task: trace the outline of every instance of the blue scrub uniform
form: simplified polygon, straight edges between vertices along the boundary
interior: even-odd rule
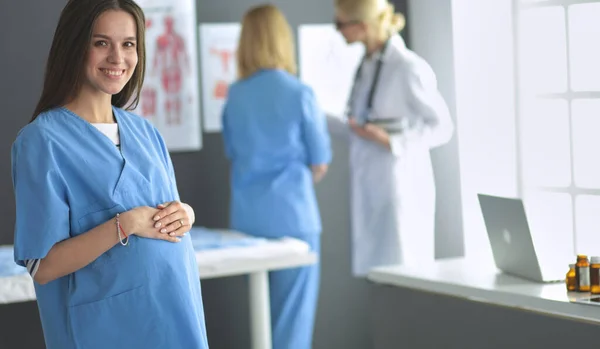
[[[226,154],[231,162],[231,228],[260,237],[275,238],[290,236],[305,240],[318,254],[321,229],[321,221],[315,193],[310,165],[330,163],[332,157],[329,137],[325,117],[318,107],[312,90],[287,72],[275,69],[267,69],[258,72],[246,79],[238,81],[230,87],[223,115],[223,132]],[[271,311],[274,349],[307,349],[311,346],[319,283],[319,265],[274,272],[270,274]]]
[[[25,260],[44,258],[55,243],[83,233],[111,219],[117,214],[139,206],[155,207],[159,204],[179,199],[172,163],[163,139],[152,125],[140,117],[116,108],[112,110],[119,126],[121,151],[103,134],[92,125],[63,107],[40,114],[36,120],[22,129],[12,147],[12,173],[16,200],[15,261],[23,266]],[[178,243],[131,236],[128,247],[118,244],[82,269],[44,285],[35,284],[37,298],[47,349],[125,349],[208,348],[199,276],[194,252],[189,234]]]

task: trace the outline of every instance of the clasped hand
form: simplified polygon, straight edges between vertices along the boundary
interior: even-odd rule
[[[130,235],[136,235],[141,237],[171,241],[172,242],[179,242],[181,236],[185,235],[190,229],[194,222],[195,218],[193,209],[187,204],[176,201],[172,201],[164,204],[160,204],[155,208],[145,206],[137,207],[121,215],[121,224],[126,233]]]

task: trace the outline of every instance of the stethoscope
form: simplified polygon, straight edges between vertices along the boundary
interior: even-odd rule
[[[376,63],[374,76],[370,87],[367,101],[366,118],[365,123],[371,123],[383,127],[388,133],[398,133],[402,131],[402,128],[400,124],[400,120],[396,118],[371,118],[374,97],[377,89],[383,63],[383,58],[391,40],[389,38],[384,44]],[[347,102],[345,110],[345,115],[346,121],[350,118],[352,109],[351,104],[355,97],[358,80],[361,78],[363,66],[367,58],[365,54],[355,74],[351,90],[350,96]]]

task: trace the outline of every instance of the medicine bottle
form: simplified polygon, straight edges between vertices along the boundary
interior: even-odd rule
[[[575,291],[577,290],[576,277],[576,273],[575,264],[569,264],[569,270],[567,274],[566,275],[566,282],[567,290],[570,291]]]
[[[590,284],[590,264],[588,259],[586,255],[577,255],[576,271],[576,275],[577,291],[582,292],[589,292],[591,287]]]
[[[600,294],[600,257],[591,257],[590,274],[590,281],[591,287],[590,292],[593,294]]]

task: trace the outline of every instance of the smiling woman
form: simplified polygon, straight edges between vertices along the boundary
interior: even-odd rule
[[[114,53],[125,54],[122,50],[115,51],[114,44],[119,44],[113,40],[124,40],[123,45],[128,48],[128,58],[135,52],[135,62],[129,67],[130,75],[122,80],[126,82],[117,93],[111,95],[112,104],[120,108],[124,107],[135,107],[139,100],[139,94],[144,81],[145,65],[145,18],[141,9],[132,1],[123,1],[114,0],[106,1],[80,2],[70,1],[63,11],[55,33],[46,68],[43,93],[33,114],[32,121],[42,112],[65,104],[76,99],[83,86],[89,78],[89,68],[95,61],[98,46],[112,48],[112,62],[108,57],[110,53],[104,55],[105,63],[113,62],[105,68],[114,68]],[[94,13],[86,9],[96,5],[93,3],[100,3]],[[89,18],[82,20],[79,15],[87,11]],[[130,106],[126,105],[135,92],[135,97]],[[87,35],[73,35],[76,33],[87,33]],[[125,57],[115,56],[118,60]],[[85,78],[81,73],[86,70]],[[111,25],[120,26],[111,29]],[[116,33],[111,37],[110,33]],[[133,45],[134,49],[129,48]]]
[[[27,266],[34,281],[47,349],[154,348],[208,349],[198,271],[191,240],[186,233],[194,222],[194,211],[189,205],[180,202],[172,163],[162,136],[150,123],[122,108],[137,104],[145,70],[144,13],[133,0],[70,0],[61,15],[49,56],[43,92],[31,122],[20,131],[12,147],[12,174],[16,203],[15,262]]]
[[[101,99],[110,99],[114,95],[118,95],[126,85],[133,75],[138,64],[138,53],[136,48],[137,36],[136,23],[135,19],[130,13],[120,10],[108,10],[99,16],[93,29],[92,39],[88,48],[87,59],[85,66],[85,77],[78,95],[66,105],[68,109],[75,110],[82,108],[79,104],[82,100],[89,104],[89,98],[97,98],[105,105],[111,104]],[[106,123],[112,123],[112,113],[107,113],[107,120],[102,120],[102,115],[98,115],[101,119],[95,121]]]

